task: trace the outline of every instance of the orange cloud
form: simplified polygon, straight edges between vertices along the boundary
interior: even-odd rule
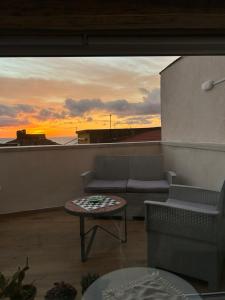
[[[44,132],[49,136],[74,136],[76,130],[92,128],[109,128],[109,114],[112,114],[113,127],[135,127],[158,126],[160,122],[159,110],[160,111],[159,95],[158,91],[160,83],[158,72],[174,58],[164,57],[128,57],[112,58],[0,58],[0,137],[13,137],[18,129],[26,128],[28,132]],[[70,98],[70,102],[64,102]],[[154,90],[158,92],[153,95]]]
[[[52,80],[48,80],[37,78],[10,78],[0,77],[0,85],[1,89],[0,100],[4,101],[7,99],[7,103],[15,104],[19,102],[24,101],[29,104],[39,104],[48,102],[60,102],[67,98],[83,99],[84,98],[100,98],[106,101],[114,99],[120,99],[125,98],[132,102],[136,100],[140,95],[137,87],[141,87],[151,89],[159,87],[159,77],[155,75],[149,76],[143,76],[139,78],[118,74],[107,80],[110,80],[110,85],[107,81],[99,80],[99,82],[85,83],[77,83],[72,81]],[[118,83],[115,83],[115,78],[117,78]]]

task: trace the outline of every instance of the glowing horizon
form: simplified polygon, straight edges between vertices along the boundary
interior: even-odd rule
[[[26,129],[28,133],[45,133],[47,137],[59,137],[63,136],[74,137],[76,131],[86,129],[109,128],[109,115],[112,114],[112,128],[149,127],[160,126],[160,79],[158,73],[177,57],[109,57],[65,58],[0,58],[0,138],[14,137],[17,130]]]

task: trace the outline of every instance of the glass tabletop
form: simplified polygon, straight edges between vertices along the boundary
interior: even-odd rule
[[[88,300],[92,299],[101,300],[114,300],[127,299],[132,300],[138,297],[139,300],[154,299],[154,292],[155,294],[155,298],[162,299],[168,299],[168,295],[170,295],[170,299],[189,300],[197,300],[201,299],[196,290],[186,281],[176,275],[159,269],[149,268],[138,268],[127,268],[114,271],[101,277],[90,286],[83,296],[82,300]]]

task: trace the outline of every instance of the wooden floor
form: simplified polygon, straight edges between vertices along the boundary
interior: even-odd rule
[[[140,266],[146,266],[146,235],[143,221],[128,221],[128,242],[124,245],[102,231],[98,232],[89,258],[87,262],[83,263],[80,260],[79,219],[66,213],[62,210],[47,212],[41,212],[33,214],[10,216],[1,218],[0,223],[0,271],[8,275],[15,271],[18,265],[23,266],[28,255],[29,259],[30,269],[27,274],[26,281],[31,283],[33,280],[38,288],[38,295],[37,300],[42,300],[47,290],[52,287],[53,283],[59,281],[69,282],[77,288],[79,292],[77,299],[80,299],[80,284],[81,276],[89,272],[96,272],[101,275],[120,268]],[[121,222],[117,220],[95,220],[91,219],[86,222],[88,228],[95,224],[100,224],[107,227],[108,229],[115,230],[115,225]],[[206,284],[189,278],[185,278],[200,291],[206,291]]]
[[[80,260],[79,219],[66,213],[63,211],[42,212],[29,215],[5,217],[1,218],[0,223],[0,271],[8,275],[15,271],[18,265],[24,265],[27,255],[29,258],[30,269],[27,273],[27,282],[35,280],[35,284],[38,288],[38,295],[37,299],[44,299],[45,292],[57,281],[63,281],[68,282],[75,286],[80,291],[80,282],[82,274],[89,272],[96,272],[101,275],[120,268],[135,266],[146,266],[146,247],[144,221],[128,221],[128,242],[125,244],[121,243],[102,231],[98,231],[96,237],[89,259],[84,264]],[[115,224],[120,224],[119,220],[87,220],[87,228],[95,224],[100,224],[116,232]]]

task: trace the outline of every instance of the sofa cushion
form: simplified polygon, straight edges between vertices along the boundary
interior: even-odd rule
[[[169,190],[169,185],[167,181],[165,180],[161,180],[147,181],[139,180],[129,179],[127,185],[127,192],[137,192],[141,193],[152,192],[163,192],[167,193]]]
[[[95,179],[108,180],[123,180],[128,179],[129,171],[129,157],[127,156],[97,156],[95,160]]]
[[[126,192],[127,180],[101,180],[95,179],[88,183],[89,184],[85,187],[85,191],[88,192],[102,192],[106,193],[107,192],[111,193],[120,192]]]
[[[130,159],[130,169],[129,178],[137,180],[146,180],[144,181],[159,180],[164,179],[163,172],[162,156],[160,155],[149,155],[147,156],[131,156]]]

